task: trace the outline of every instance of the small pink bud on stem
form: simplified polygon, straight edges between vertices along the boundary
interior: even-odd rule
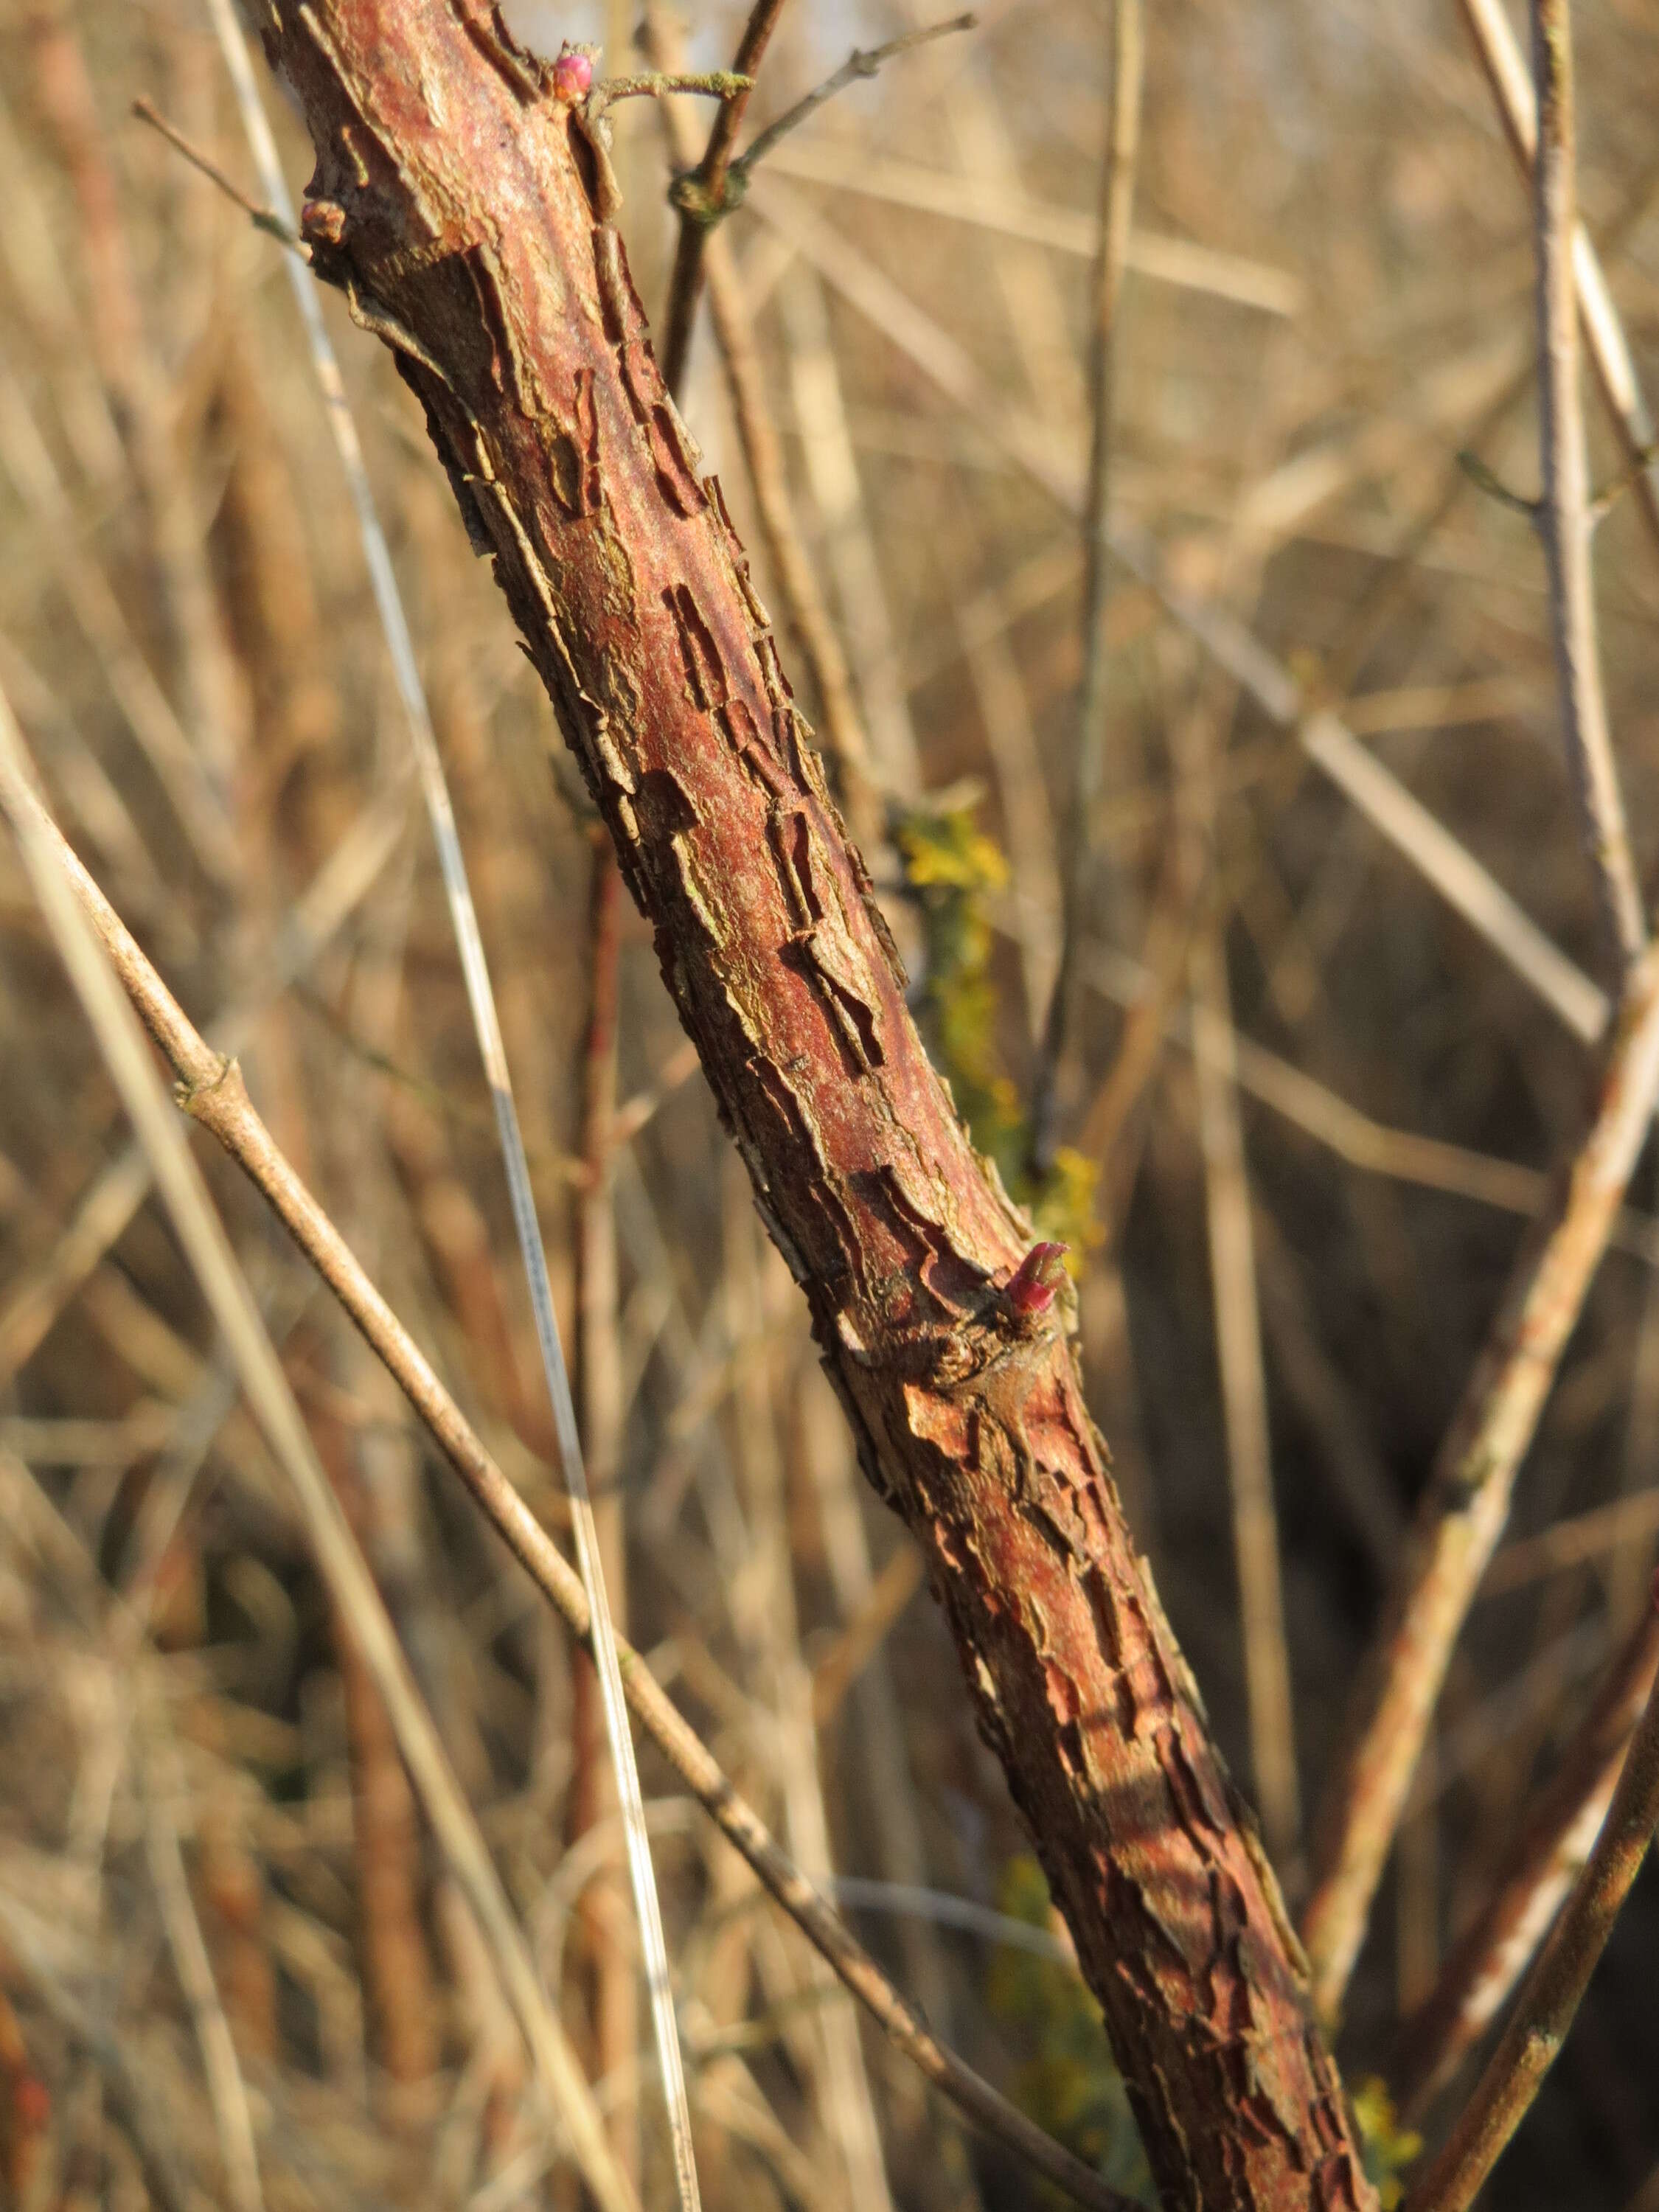
[[[1003,1293],[1009,1306],[1021,1316],[1034,1317],[1048,1312],[1067,1279],[1063,1257],[1068,1248],[1064,1243],[1044,1241],[1034,1245],[1007,1284]]]
[[[592,56],[583,50],[566,44],[561,50],[552,66],[551,79],[555,97],[567,105],[576,105],[586,98],[592,84],[594,64]]]

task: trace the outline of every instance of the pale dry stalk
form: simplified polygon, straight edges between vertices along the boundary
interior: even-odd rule
[[[1555,1774],[1533,1803],[1505,1855],[1488,1899],[1447,1960],[1433,1991],[1403,2025],[1398,2039],[1399,2061],[1394,2085],[1405,2118],[1419,2113],[1487,2027],[1543,1941],[1601,1829],[1632,1736],[1659,1672],[1659,1613],[1647,1607],[1607,1670],[1590,1708],[1569,1743]]]
[[[1598,647],[1591,569],[1587,447],[1579,394],[1577,301],[1572,272],[1572,243],[1577,228],[1574,81],[1568,0],[1532,0],[1538,137],[1532,177],[1538,274],[1537,302],[1540,368],[1540,403],[1543,494],[1537,514],[1547,562],[1552,629],[1567,757],[1606,926],[1620,969],[1638,956],[1648,935],[1644,902],[1632,856],[1608,723]]]
[[[1572,276],[1593,368],[1629,464],[1638,471],[1635,483],[1639,508],[1651,540],[1659,547],[1659,460],[1654,450],[1659,430],[1637,377],[1633,356],[1595,247],[1582,223],[1575,222],[1571,231]],[[1460,9],[1493,94],[1510,146],[1524,176],[1530,178],[1538,144],[1538,111],[1535,95],[1519,45],[1499,0],[1459,0]]]
[[[1249,1187],[1237,1081],[1237,1042],[1225,969],[1224,935],[1214,916],[1206,916],[1195,932],[1188,956],[1200,1149],[1204,1169],[1212,1303],[1221,1384],[1255,1796],[1268,1845],[1282,1864],[1296,1850],[1301,1820],[1292,1698],[1284,1608]]]
[[[576,1320],[573,1351],[573,1380],[601,1564],[617,1632],[624,1636],[628,1626],[627,1543],[620,1480],[623,1404],[618,1325],[617,1251],[613,1202],[613,1127],[617,1102],[622,885],[609,841],[600,836],[592,844],[588,903],[588,1013],[581,1066],[581,1158],[584,1174],[575,1200]],[[621,1889],[609,1869],[584,1893],[584,1913],[591,1966],[595,2052],[600,2076],[611,2084],[608,2122],[618,2160],[637,2183],[641,2150],[638,2101],[633,2087],[640,2021],[634,1943]],[[573,1688],[570,1826],[572,1841],[612,1817],[619,1808],[614,1777],[607,1755],[599,1686],[591,1658],[577,1654]]]
[[[1553,1931],[1519,1996],[1506,2030],[1444,2147],[1411,2188],[1403,2212],[1465,2212],[1535,2098],[1565,2039],[1588,1984],[1659,1825],[1659,1688],[1654,1689],[1632,1741],[1601,1833]]]
[[[1109,653],[1105,628],[1112,559],[1109,520],[1117,323],[1133,216],[1144,73],[1144,37],[1140,0],[1112,0],[1112,89],[1100,192],[1099,228],[1090,336],[1091,444],[1084,501],[1083,682],[1072,760],[1071,811],[1062,846],[1060,959],[1047,1012],[1031,1100],[1032,1164],[1041,1176],[1051,1164],[1056,1138],[1059,1081],[1077,988],[1079,949],[1088,920],[1085,904],[1094,849],[1093,821],[1107,767]]]
[[[1605,1052],[1589,1126],[1559,1177],[1551,1202],[1528,1239],[1434,1468],[1383,1628],[1361,1680],[1351,1716],[1347,1751],[1332,1782],[1316,1849],[1316,1885],[1303,1923],[1318,2005],[1328,2018],[1338,2011],[1454,1645],[1507,1519],[1514,1480],[1617,1217],[1659,1093],[1659,957],[1650,950],[1632,968]]]

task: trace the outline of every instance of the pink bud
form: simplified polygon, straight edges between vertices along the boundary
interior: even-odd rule
[[[565,45],[553,64],[551,75],[554,96],[565,104],[574,105],[586,98],[591,88],[593,76],[593,62],[591,56],[579,49]]]
[[[1064,1243],[1044,1241],[1033,1247],[1009,1281],[1003,1294],[1012,1310],[1022,1316],[1036,1316],[1048,1311],[1067,1278],[1063,1256],[1068,1248]]]
[[[31,2072],[24,2072],[15,2081],[13,2091],[14,2113],[20,2126],[25,2133],[38,2133],[48,2124],[52,2112],[50,2093],[42,2081]]]

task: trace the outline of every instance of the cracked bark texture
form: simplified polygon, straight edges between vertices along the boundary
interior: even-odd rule
[[[1127,1530],[1060,1323],[1060,1308],[1028,1267],[1032,1231],[970,1145],[906,1011],[903,975],[858,854],[846,837],[717,487],[662,386],[593,149],[483,0],[262,0],[257,13],[268,56],[300,99],[318,155],[303,221],[319,276],[346,288],[357,319],[387,341],[422,405],[475,545],[488,555],[599,809],[773,1236],[800,1285],[868,1475],[921,1542],[978,1708],[1104,2013],[1165,2203],[1215,2212],[1372,2205],[1336,2070],[1310,2018],[1301,1958],[1251,1823],[1210,1741],[1200,1700]]]

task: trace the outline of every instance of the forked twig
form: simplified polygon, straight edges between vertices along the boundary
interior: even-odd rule
[[[967,14],[900,35],[873,50],[853,52],[848,61],[761,132],[741,159],[732,155],[750,86],[723,102],[701,162],[677,177],[669,196],[680,214],[680,228],[662,329],[661,364],[664,380],[672,392],[682,385],[702,282],[706,246],[709,232],[743,201],[754,167],[781,140],[839,92],[857,82],[875,76],[885,63],[922,44],[975,27],[975,16]],[[756,0],[733,63],[733,72],[753,76],[775,27],[784,0]]]
[[[8,784],[5,800],[35,823],[95,929],[146,1028],[178,1075],[185,1109],[210,1132],[255,1184],[383,1363],[503,1541],[578,1638],[591,1641],[591,1613],[580,1579],[485,1448],[429,1364],[278,1147],[250,1102],[238,1068],[204,1042],[29,787]],[[1130,2203],[1026,2118],[932,2034],[836,1914],[790,1861],[632,1648],[618,1644],[624,1691],[636,1717],[735,1848],[890,2039],[968,2118],[1094,2212],[1130,2212]]]
[[[1350,1751],[1334,1777],[1316,1846],[1316,1881],[1303,1926],[1316,2007],[1328,2018],[1338,2011],[1455,1643],[1506,1521],[1514,1482],[1646,1136],[1659,1087],[1659,954],[1650,948],[1630,969],[1598,1085],[1594,1116],[1520,1257],[1460,1407],[1439,1452],[1383,1631],[1361,1681],[1350,1727]]]
[[[1659,1687],[1653,1689],[1631,1745],[1601,1834],[1548,1943],[1522,1989],[1507,2028],[1445,2146],[1413,2187],[1404,2212],[1463,2212],[1481,2186],[1534,2100],[1566,2038],[1590,1978],[1659,1825]]]
[[[704,252],[709,225],[682,201],[679,229],[662,327],[660,358],[663,375],[670,392],[678,395],[683,387],[692,329],[702,288]],[[720,104],[701,162],[683,179],[710,208],[725,206],[726,174],[750,95],[747,89]],[[734,71],[754,78],[782,11],[785,0],[755,0],[734,59]]]

